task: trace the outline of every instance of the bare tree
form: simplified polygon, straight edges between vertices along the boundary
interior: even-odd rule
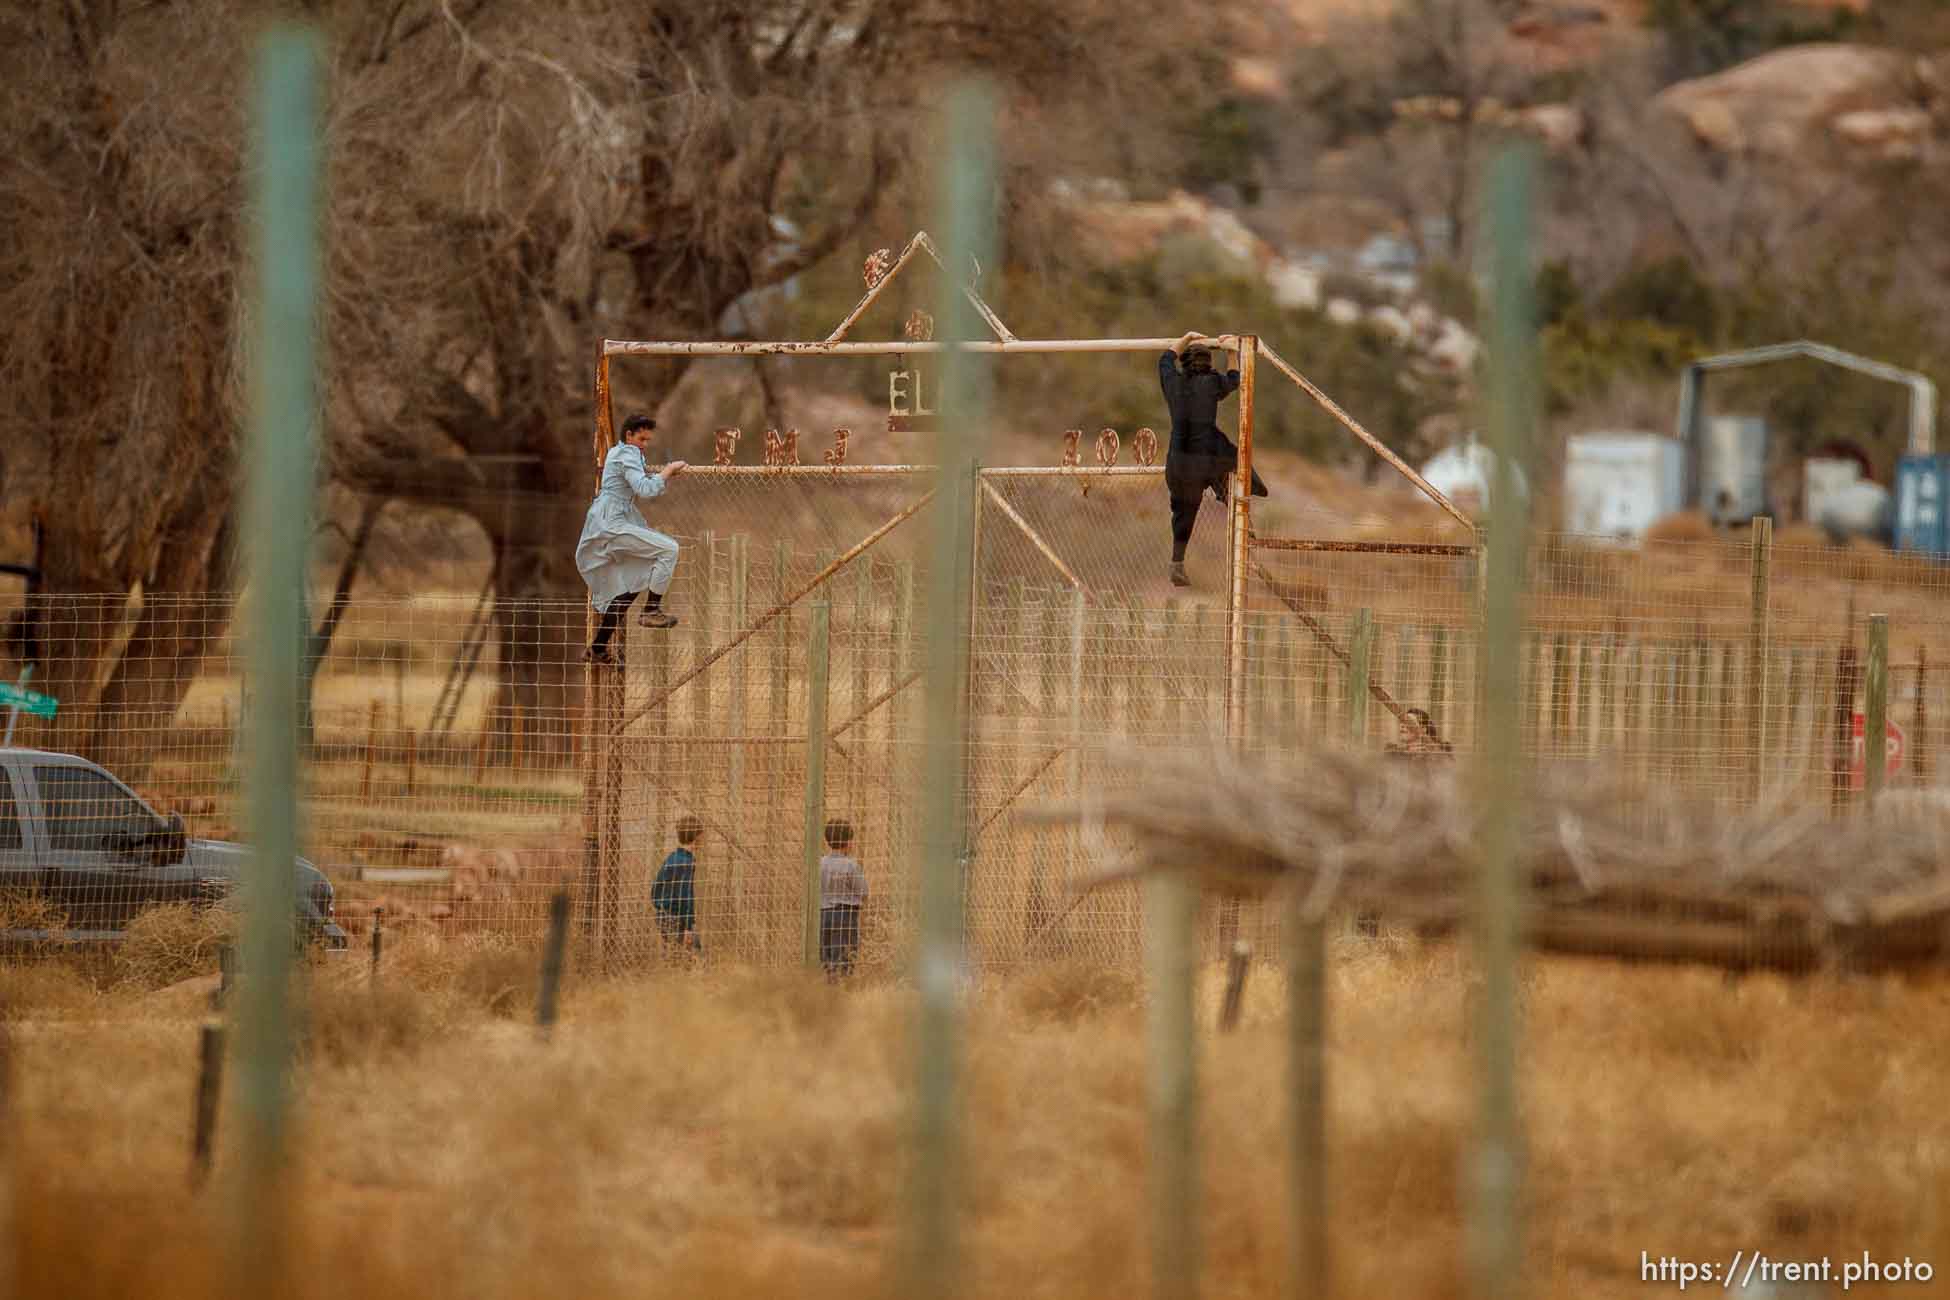
[[[589,0],[560,8],[487,0],[318,0],[309,6],[331,38],[324,471],[365,497],[462,510],[493,544],[502,699],[553,712],[572,702],[578,621],[548,626],[541,600],[580,593],[570,554],[590,484],[588,383],[594,342],[603,335],[710,336],[740,300],[801,273],[856,240],[920,155],[932,90],[950,70],[977,68],[1050,101],[1087,102],[1129,66],[1120,52],[1144,47],[1112,0],[916,0]],[[48,527],[43,680],[63,698],[62,740],[101,753],[171,717],[228,618],[239,406],[245,44],[256,9],[240,0],[158,5],[127,0],[31,0],[0,14],[0,370],[10,401],[0,412],[0,494],[28,503]],[[683,370],[676,362],[643,367],[640,392],[668,394]]]
[[[188,678],[226,621],[227,530],[232,511],[235,390],[231,362],[237,169],[233,142],[207,126],[226,117],[237,85],[219,14],[206,10],[130,16],[121,4],[22,5],[0,15],[0,147],[10,161],[0,176],[0,365],[0,440],[8,449],[0,493],[26,506],[46,527],[45,597],[34,610],[46,686],[69,706],[63,736],[87,745],[98,713],[173,713]],[[125,646],[113,649],[133,592],[143,596]],[[191,606],[180,598],[214,592],[220,604]]]
[[[1041,85],[1052,102],[1087,95],[1121,66],[1117,8],[1100,0],[989,5],[979,0],[927,0],[919,4],[706,0],[702,3],[595,4],[539,27],[520,14],[459,33],[452,97],[434,112],[469,147],[458,192],[432,158],[418,203],[434,202],[463,270],[420,310],[414,375],[400,377],[393,405],[337,446],[336,472],[364,489],[406,501],[456,506],[477,519],[496,547],[496,630],[504,678],[496,708],[558,715],[580,681],[570,652],[582,636],[581,619],[541,600],[581,594],[570,553],[590,485],[588,388],[594,341],[601,336],[708,337],[741,328],[735,306],[814,267],[859,237],[913,167],[930,129],[931,88],[952,68],[982,68],[1016,86]],[[654,406],[675,389],[686,363],[668,359],[632,364],[627,381]],[[506,510],[512,492],[530,508]]]
[[[1507,128],[1507,109],[1525,97],[1533,75],[1514,53],[1504,7],[1493,0],[1406,0],[1384,19],[1344,23],[1320,52],[1307,86],[1310,104],[1326,121],[1339,121],[1348,132],[1344,185],[1387,203],[1424,257],[1439,257],[1466,264],[1472,251],[1475,182],[1493,139]]]
[[[168,6],[122,0],[43,1],[0,11],[0,146],[10,160],[0,182],[0,382],[11,398],[0,411],[0,492],[46,525],[44,594],[28,612],[42,657],[39,681],[64,701],[52,738],[116,762],[133,762],[172,715],[225,627],[238,578],[232,555],[241,400],[241,273],[246,42],[257,10],[239,0]],[[455,24],[486,7],[473,2],[376,10],[347,4],[333,67],[332,146],[362,159],[378,155],[395,125],[370,112],[371,92],[412,57],[424,65]],[[388,343],[377,287],[400,293],[438,278],[437,262],[377,261],[361,256],[372,198],[355,169],[332,188],[332,287],[321,324],[342,376]]]

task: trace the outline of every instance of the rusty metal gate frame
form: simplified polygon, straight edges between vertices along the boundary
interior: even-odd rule
[[[626,715],[619,671],[592,666],[585,698],[583,932],[603,959],[612,955],[620,890],[621,746],[623,731],[832,577],[933,500],[932,488],[821,570],[814,578],[712,652],[645,704]],[[1047,353],[1157,353],[1177,346],[1176,338],[1020,339],[1014,336],[967,281],[959,286],[996,337],[952,345],[932,339],[932,322],[910,321],[905,340],[856,342],[844,337],[919,251],[941,266],[939,254],[924,230],[910,240],[897,259],[885,248],[867,261],[867,294],[824,341],[602,341],[595,363],[593,451],[596,474],[615,439],[609,365],[620,356],[893,356],[939,354],[954,348],[982,354]],[[1264,359],[1479,540],[1473,521],[1254,333],[1233,336],[1238,349],[1240,374],[1236,484],[1251,482],[1258,360]],[[1225,731],[1230,743],[1245,743],[1246,715],[1248,577],[1271,581],[1250,552],[1282,545],[1282,539],[1253,537],[1250,492],[1234,490],[1229,501]],[[1077,590],[1084,590],[1076,575],[989,483],[986,475],[1040,475],[1089,479],[1120,470],[1059,466],[986,471],[974,498],[977,521],[987,497],[1002,506],[1004,514]],[[831,477],[909,473],[933,467],[848,465],[776,467],[700,466],[687,472],[703,475]],[[976,838],[1061,755],[1059,751],[1034,767],[1026,783],[973,825]],[[828,735],[829,741],[858,721],[856,717]],[[1308,629],[1332,645],[1324,627]],[[1148,468],[1120,472],[1162,473]],[[890,700],[906,682],[886,694]]]
[[[711,669],[833,580],[934,500],[932,487],[876,526],[804,583],[740,627],[640,704],[625,709],[621,688],[627,657],[627,629],[621,628],[617,669],[591,669],[598,724],[590,729],[593,752],[585,751],[585,761],[603,773],[596,870],[584,878],[593,895],[593,906],[585,910],[583,932],[606,951],[618,933],[620,892],[621,786],[625,775],[624,746],[630,727],[667,706],[680,690],[697,685]],[[994,505],[1062,579],[1089,604],[1101,599],[994,485],[1022,479],[1162,478],[1162,467],[1029,467],[988,467],[978,470],[977,512]],[[909,477],[935,473],[932,465],[864,465],[856,466],[698,466],[687,474],[730,479]],[[970,854],[995,823],[1074,747],[1067,743],[1042,754],[1026,776],[988,810],[971,809]],[[824,741],[853,764],[840,739],[923,677],[919,669],[905,675],[848,717],[827,728]],[[724,840],[733,853],[752,865],[761,862],[756,852],[706,810],[688,805],[674,790],[665,793]],[[811,735],[766,737],[775,744],[814,743]],[[971,608],[970,637],[979,635],[980,600]],[[983,557],[978,526],[974,563],[979,572]],[[1023,688],[1005,674],[1001,679],[1005,688],[1021,694]]]

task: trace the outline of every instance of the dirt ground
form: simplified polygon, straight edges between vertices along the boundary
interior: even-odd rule
[[[547,1045],[532,1032],[533,953],[488,941],[418,937],[396,952],[375,989],[357,959],[312,976],[307,1050],[293,1076],[299,1125],[292,1167],[297,1296],[870,1295],[880,1291],[902,1222],[912,991],[894,981],[837,990],[800,976],[666,968],[603,981],[571,975],[562,1026]],[[1945,985],[1823,979],[1802,983],[1552,960],[1531,963],[1522,986],[1530,1293],[1600,1297],[1645,1295],[1640,1253],[1723,1260],[1738,1248],[1784,1258],[1896,1257],[1950,1266],[1946,1220]],[[209,981],[151,991],[127,980],[105,992],[64,967],[0,968],[10,1040],[9,1136],[20,1294],[88,1297],[211,1295],[222,1265],[235,1134],[225,1127],[215,1181],[198,1194],[185,1183],[197,1032]],[[978,990],[966,1016],[964,1295],[1001,1297],[1144,1295],[1148,1239],[1142,992],[1124,976],[1060,964]],[[1462,1170],[1472,1111],[1468,963],[1453,947],[1346,937],[1331,952],[1330,1195],[1336,1295],[1461,1295]],[[1212,1034],[1218,972],[1204,976],[1199,1081],[1207,1296],[1275,1295],[1282,1272],[1287,1149],[1281,976],[1258,967],[1238,1033]]]

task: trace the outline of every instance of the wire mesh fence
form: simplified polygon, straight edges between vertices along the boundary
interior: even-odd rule
[[[1929,648],[1945,628],[1938,603],[1947,575],[1930,560],[1825,548],[1770,546],[1754,541],[1646,545],[1630,552],[1565,536],[1546,536],[1534,550],[1521,667],[1524,751],[1540,761],[1598,760],[1687,793],[1721,799],[1823,797],[1842,807],[1865,786],[1866,617],[1886,613],[1891,631],[1886,754],[1889,786],[1933,784],[1939,743],[1930,730],[1931,705],[1943,687],[1929,675]],[[1473,687],[1479,665],[1473,553],[1417,554],[1282,549],[1258,547],[1250,635],[1259,640],[1253,691],[1264,694],[1269,663],[1277,701],[1253,708],[1263,740],[1278,738],[1291,719],[1316,736],[1344,734],[1366,743],[1420,743],[1400,716],[1411,707],[1425,711],[1442,741],[1467,750],[1476,740],[1479,713]]]
[[[310,684],[306,854],[334,880],[339,916],[356,935],[382,907],[393,924],[535,934],[557,889],[574,893],[584,936],[624,963],[676,955],[786,965],[811,958],[828,820],[847,820],[868,887],[857,967],[892,969],[914,930],[924,576],[917,569],[931,479],[919,471],[842,475],[814,472],[681,479],[658,519],[684,546],[668,605],[683,621],[668,632],[629,627],[611,695],[587,690],[585,602],[480,600],[465,594],[347,601]],[[1868,781],[1866,616],[1888,616],[1884,790],[1935,789],[1947,681],[1929,662],[1950,626],[1942,611],[1950,573],[1925,559],[1734,538],[1624,549],[1550,535],[1534,547],[1522,659],[1524,753],[1538,763],[1600,762],[1677,796],[1861,806]],[[1169,585],[1168,499],[1155,469],[1109,473],[983,472],[966,701],[972,717],[964,894],[971,960],[989,970],[1060,955],[1128,965],[1138,958],[1142,921],[1135,888],[1074,889],[1124,858],[1114,833],[1022,821],[1020,810],[1113,789],[1153,751],[1226,740],[1228,519],[1209,497],[1188,555],[1192,588]],[[1248,559],[1243,746],[1257,752],[1324,744],[1468,755],[1480,736],[1478,558],[1471,546],[1256,538]],[[239,726],[250,709],[225,601],[123,606],[54,593],[21,612],[41,647],[120,644],[115,670],[97,682],[43,673],[60,713],[17,720],[14,745],[70,752],[101,765],[158,813],[182,812],[192,838],[239,839]],[[30,774],[12,791],[16,886],[32,887],[68,820],[94,814],[43,806]],[[681,846],[695,855],[693,950],[653,903],[659,872]],[[1203,931],[1209,956],[1237,936],[1278,951],[1275,910],[1211,905]],[[173,885],[128,876],[117,888],[164,897]],[[683,818],[696,818],[702,834],[679,846]]]

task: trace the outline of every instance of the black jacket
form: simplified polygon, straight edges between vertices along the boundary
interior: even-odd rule
[[[1169,350],[1161,354],[1159,365],[1160,384],[1171,419],[1170,449],[1201,454],[1236,454],[1236,449],[1216,424],[1219,404],[1239,388],[1240,378],[1238,370],[1228,370],[1222,375],[1215,371],[1193,374],[1179,370],[1176,354]]]

